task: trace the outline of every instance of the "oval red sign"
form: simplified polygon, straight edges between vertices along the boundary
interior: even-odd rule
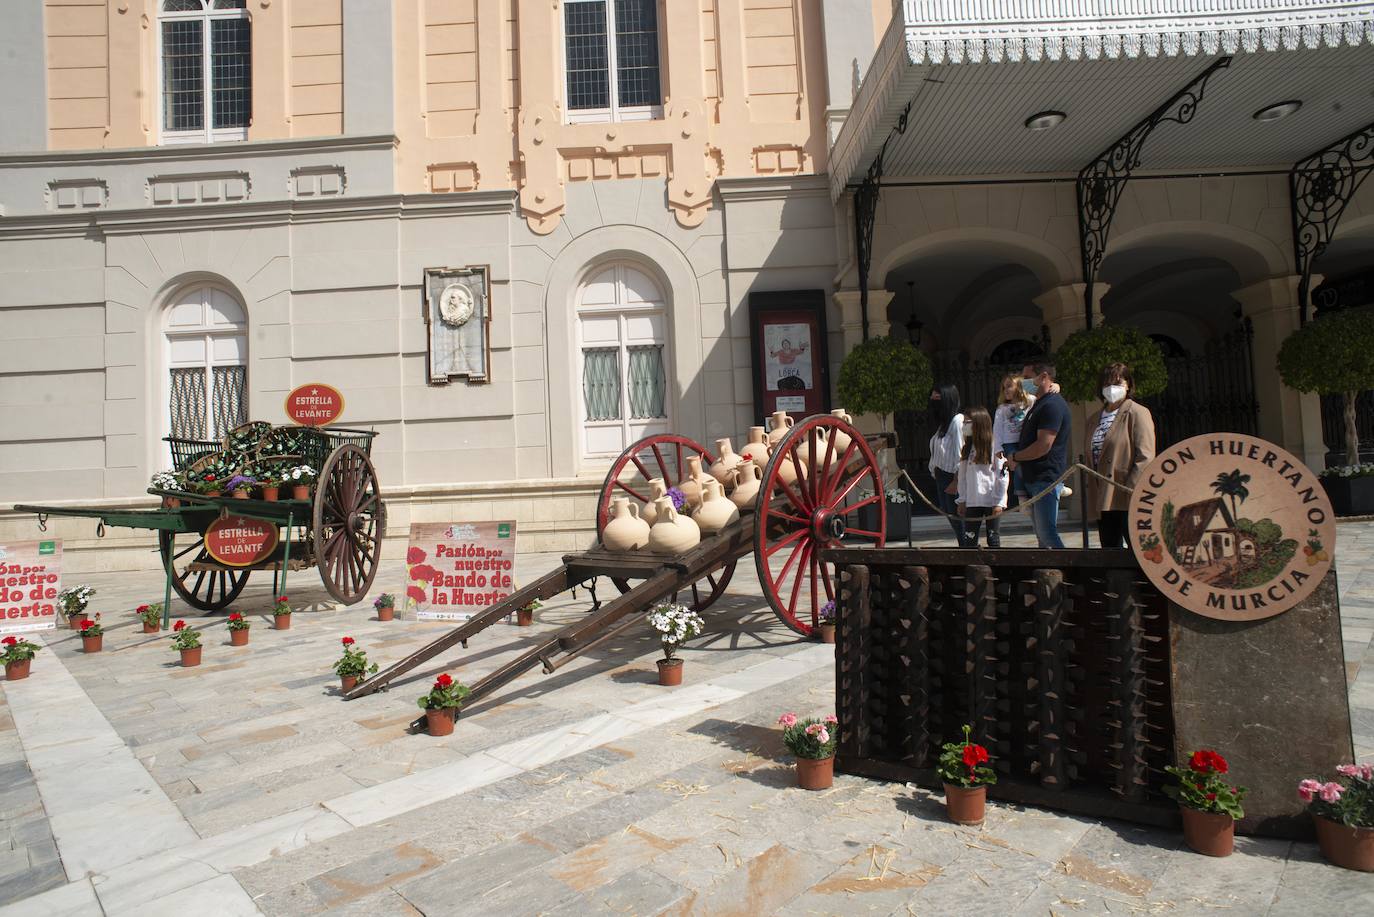
[[[320,427],[335,422],[342,415],[344,408],[344,398],[338,389],[325,384],[313,383],[300,386],[290,392],[285,401],[285,412],[292,421],[303,426]]]
[[[229,515],[217,519],[209,526],[205,534],[205,551],[216,561],[230,567],[248,567],[264,561],[276,548],[278,541],[278,529],[276,525],[267,521],[235,515]]]

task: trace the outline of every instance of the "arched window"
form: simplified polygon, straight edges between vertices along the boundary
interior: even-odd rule
[[[159,16],[161,107],[161,140],[165,143],[207,142],[246,139],[251,116],[251,28],[245,0],[161,0]]]
[[[1023,339],[1013,339],[1004,342],[993,349],[988,359],[988,363],[992,365],[1023,366],[1027,363],[1042,358],[1044,354],[1043,348],[1038,344],[1032,341]]]
[[[164,328],[167,374],[165,391],[168,408],[168,434],[178,439],[217,440],[247,420],[247,326],[244,310],[233,296],[213,286],[199,285],[180,292],[166,312]]]
[[[1186,358],[1188,354],[1185,348],[1174,338],[1170,336],[1162,334],[1151,334],[1148,336],[1159,345],[1166,359],[1177,358]]]
[[[578,297],[577,342],[582,393],[582,456],[588,459],[613,458],[640,437],[670,431],[668,381],[669,377],[666,304],[658,286],[646,273],[623,263],[600,269],[583,284]]]

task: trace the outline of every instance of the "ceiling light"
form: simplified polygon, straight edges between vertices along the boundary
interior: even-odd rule
[[[1266,122],[1278,120],[1293,114],[1301,108],[1302,104],[1301,100],[1289,100],[1270,105],[1254,113],[1253,119],[1262,122]]]
[[[1032,131],[1042,131],[1050,129],[1062,123],[1068,117],[1062,112],[1050,110],[1037,113],[1028,118],[1024,123],[1025,128]]]

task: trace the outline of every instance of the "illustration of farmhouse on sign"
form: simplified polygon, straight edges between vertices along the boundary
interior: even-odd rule
[[[1186,505],[1177,510],[1175,520],[1175,540],[1179,561],[1187,567],[1204,567],[1223,564],[1233,566],[1253,564],[1257,556],[1257,541],[1254,535],[1239,528],[1221,496],[1207,499]]]

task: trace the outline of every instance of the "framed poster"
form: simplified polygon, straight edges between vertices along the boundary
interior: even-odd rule
[[[752,293],[749,302],[753,364],[755,417],[764,417],[783,409],[798,419],[831,410],[831,402],[824,290]]]
[[[486,265],[461,268],[434,268],[425,270],[424,296],[427,337],[429,384],[446,384],[454,378],[463,378],[472,383],[489,382],[490,348],[489,336],[490,320],[489,269]]]
[[[60,540],[50,540],[0,543],[0,635],[55,629],[57,617],[57,597],[61,587],[62,544]]]
[[[407,581],[401,613],[405,620],[464,621],[509,597],[515,591],[516,523],[511,520],[473,523],[412,523],[406,561]]]

